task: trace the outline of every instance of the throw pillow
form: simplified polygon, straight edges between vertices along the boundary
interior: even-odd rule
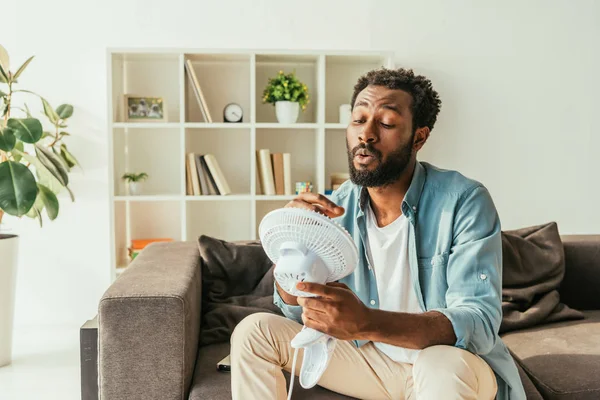
[[[503,312],[503,317],[500,329],[500,333],[521,329],[545,323],[571,319],[583,319],[583,313],[572,309],[560,302],[558,290],[565,273],[565,258],[563,245],[556,222],[514,230],[502,232],[503,262],[502,306]]]

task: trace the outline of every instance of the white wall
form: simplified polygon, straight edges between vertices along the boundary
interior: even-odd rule
[[[15,66],[34,53],[36,58],[22,78],[24,84],[47,97],[52,103],[71,102],[76,110],[70,130],[74,135],[68,142],[86,170],[72,178],[77,200],[73,205],[63,198],[60,218],[40,230],[32,220],[9,221],[23,237],[18,284],[16,325],[63,323],[78,325],[95,314],[98,300],[109,282],[109,243],[106,110],[106,47],[145,47],[345,49],[349,50],[390,49],[397,51],[398,62],[430,77],[444,100],[441,115],[421,158],[479,179],[491,189],[506,229],[557,220],[563,233],[599,233],[600,213],[596,207],[600,198],[600,134],[592,122],[599,109],[600,71],[600,2],[592,0],[468,1],[336,1],[306,0],[302,2],[252,1],[187,2],[179,0],[114,1],[42,0],[21,0],[2,5],[0,41],[8,50]]]

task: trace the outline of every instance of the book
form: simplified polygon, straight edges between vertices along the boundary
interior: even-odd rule
[[[275,193],[278,195],[284,195],[284,182],[283,159],[283,153],[272,153],[271,156],[275,188]]]
[[[203,173],[206,175],[210,193],[213,194],[219,195],[221,194],[213,176],[212,175],[209,168],[208,167],[204,155],[203,155],[199,157],[201,162]]]
[[[226,195],[231,194],[231,190],[214,155],[210,154],[205,154],[204,158],[211,175],[218,189],[220,195]]]
[[[275,189],[273,172],[270,154],[270,149],[261,149],[257,151],[257,159],[259,171],[261,179],[261,185],[264,195],[275,195]]]
[[[255,167],[255,174],[256,190],[256,194],[259,195],[263,194],[262,190],[260,176],[259,174],[258,161]]]
[[[193,193],[192,180],[190,166],[188,157],[186,157],[185,162],[186,186],[186,195],[192,195]]]
[[[294,193],[292,189],[291,168],[291,153],[283,153],[283,164],[284,186],[284,195],[293,195]]]
[[[197,99],[201,111],[203,115],[204,121],[211,123],[213,122],[207,105],[206,100],[201,89],[200,85],[192,65],[191,60],[187,59],[185,63],[185,68],[187,72],[189,77]]]
[[[202,193],[199,180],[199,177],[197,173],[196,160],[195,162],[196,155],[193,153],[188,153],[187,157],[186,168],[186,172],[188,172],[188,176],[191,182],[192,189],[189,195],[201,195]]]
[[[210,195],[211,193],[209,187],[208,180],[202,166],[201,159],[202,155],[198,154],[195,154],[195,159],[196,173],[198,177],[200,185],[201,191],[202,192],[198,194],[206,195]]]

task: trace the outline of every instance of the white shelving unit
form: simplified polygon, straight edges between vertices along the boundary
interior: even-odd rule
[[[195,241],[201,233],[227,240],[256,239],[258,226],[263,216],[270,211],[283,206],[296,196],[268,196],[256,194],[256,149],[268,148],[273,152],[290,152],[292,161],[292,181],[312,181],[316,192],[323,193],[330,188],[327,177],[333,172],[347,172],[345,145],[345,125],[339,123],[338,106],[349,102],[358,77],[368,71],[382,66],[393,67],[393,54],[388,52],[269,51],[199,50],[195,49],[108,49],[108,103],[110,166],[110,196],[112,279],[129,263],[127,249],[132,239],[164,237],[185,241]],[[295,125],[277,123],[273,104],[262,104],[262,93],[269,77],[274,77],[280,69],[287,73],[295,70],[299,79],[308,86],[311,100]],[[226,196],[186,196],[185,157],[188,152],[214,153],[233,192]],[[124,94],[163,97],[167,111],[167,122],[124,122]],[[185,73],[184,64],[187,59],[192,61],[214,122],[204,122],[192,88]],[[142,195],[128,196],[120,177],[126,172],[143,172],[150,174]],[[244,115],[242,123],[223,123],[223,107],[231,101],[242,105]]]

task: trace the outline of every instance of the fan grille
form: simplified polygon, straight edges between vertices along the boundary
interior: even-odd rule
[[[280,254],[280,247],[284,242],[292,241],[301,243],[318,256],[329,269],[328,282],[339,280],[352,272],[356,267],[358,260],[358,252],[355,244],[349,233],[340,225],[330,218],[314,211],[291,207],[273,210],[265,216],[259,225],[259,234],[264,250],[269,258],[276,264]]]

